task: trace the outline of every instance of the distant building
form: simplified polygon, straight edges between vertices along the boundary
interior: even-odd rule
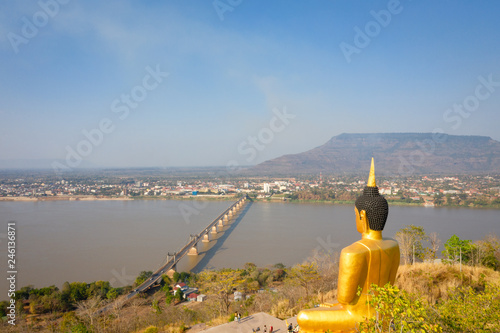
[[[270,193],[270,184],[268,183],[264,183],[263,189],[264,193]]]
[[[180,288],[183,292],[187,290],[189,287],[184,283],[179,283],[175,285],[176,288]]]
[[[197,302],[202,302],[206,300],[207,296],[203,294],[201,294],[197,296]]]
[[[392,193],[392,192],[391,188],[380,188],[379,190],[380,194],[382,194],[391,195]]]

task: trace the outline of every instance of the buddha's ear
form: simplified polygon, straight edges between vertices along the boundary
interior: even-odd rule
[[[361,210],[359,213],[360,219],[360,223],[363,230],[360,232],[367,232],[369,229],[368,221],[367,219],[366,212],[365,210]]]

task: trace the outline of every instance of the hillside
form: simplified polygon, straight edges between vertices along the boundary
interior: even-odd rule
[[[380,134],[341,134],[332,138],[323,145],[302,153],[286,155],[278,158],[266,161],[249,169],[248,172],[254,174],[310,174],[322,172],[328,174],[362,173],[368,171],[370,158],[375,157],[378,174],[398,174],[402,175],[417,174],[445,174],[484,173],[500,173],[500,142],[484,136],[462,136],[441,134],[438,138],[431,133],[382,133]]]

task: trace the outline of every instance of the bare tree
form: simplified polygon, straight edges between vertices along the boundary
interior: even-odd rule
[[[103,306],[103,301],[98,297],[93,297],[87,300],[78,302],[77,304],[77,308],[76,312],[77,316],[84,320],[88,324],[90,325],[91,329],[94,329],[94,324],[95,320],[98,316],[98,310]]]
[[[115,301],[110,305],[110,310],[117,319],[121,318],[120,317],[121,311],[124,305],[124,301],[121,299],[119,299]]]
[[[340,255],[338,252],[334,253],[326,253],[317,251],[313,251],[313,255],[306,260],[309,262],[315,264],[320,275],[321,279],[317,281],[317,291],[319,296],[322,297],[323,294],[328,292],[337,288],[338,273],[339,265],[339,259]]]
[[[431,248],[431,259],[436,259],[436,254],[438,251],[440,247],[441,241],[438,237],[438,234],[435,232],[431,232],[433,233],[430,233],[428,238],[431,245],[430,250]]]
[[[416,258],[423,259],[424,253],[423,247],[421,242],[427,239],[427,236],[422,226],[407,225],[406,227],[401,229],[396,233],[395,237],[398,242],[400,249],[401,255],[403,258],[405,264],[413,264]]]
[[[293,283],[300,286],[304,289],[305,293],[305,300],[307,303],[312,292],[316,292],[318,288],[317,284],[321,279],[316,262],[308,263],[310,262],[305,262],[302,264],[298,264],[292,267],[289,273],[289,277],[292,278]]]
[[[132,320],[133,322],[134,330],[136,330],[138,329],[139,317],[138,313],[142,306],[146,304],[146,300],[142,298],[136,297],[130,302],[129,301],[130,307],[133,311],[134,315]],[[130,328],[130,323],[129,326]]]

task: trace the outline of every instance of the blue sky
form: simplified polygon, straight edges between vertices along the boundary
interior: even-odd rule
[[[241,165],[254,164],[285,154],[301,152],[323,144],[333,136],[343,133],[386,132],[430,132],[437,129],[449,134],[484,135],[500,141],[500,72],[499,3],[492,1],[360,1],[352,0],[324,1],[286,1],[228,0],[114,1],[43,0],[37,1],[3,1],[0,5],[0,160],[19,159],[65,160],[72,150],[69,166],[91,165],[109,167],[225,165],[231,161]],[[358,49],[355,53],[346,55],[342,45]],[[133,96],[128,107],[122,95]],[[284,121],[275,115],[284,113],[290,115]],[[84,133],[94,133],[93,143]],[[157,81],[149,72],[160,72]]]

